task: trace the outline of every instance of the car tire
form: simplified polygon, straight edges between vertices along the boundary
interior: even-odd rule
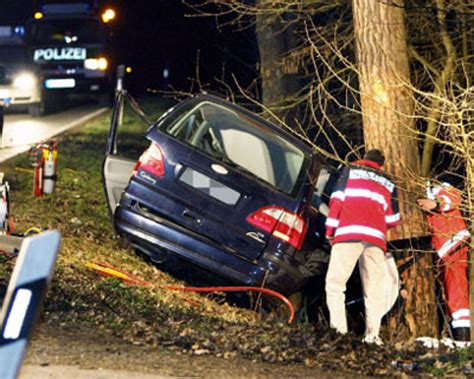
[[[118,236],[117,240],[117,244],[120,249],[129,250],[131,249],[131,241],[127,238],[124,236]]]
[[[251,304],[251,307],[254,308],[259,309],[259,311],[271,319],[283,322],[288,321],[289,315],[289,308],[282,300],[272,296],[268,295],[264,295],[262,298],[262,303],[257,305],[258,304]],[[298,313],[302,308],[303,304],[303,300],[302,293],[299,291],[287,296],[286,297],[292,305],[295,313],[296,318]]]
[[[113,101],[112,96],[108,93],[103,93],[105,94],[100,94],[97,99],[98,105],[102,107],[109,107],[111,106]]]
[[[41,99],[39,103],[34,104],[28,107],[28,112],[31,116],[36,117],[40,117],[52,112],[56,111],[59,103],[59,97],[55,94],[50,93],[44,90],[41,95]]]
[[[303,304],[303,300],[302,293],[300,292],[296,292],[289,296],[288,295],[288,299],[292,304],[296,313],[298,311],[302,308]]]
[[[45,113],[45,107],[46,109],[44,102],[40,102],[40,103],[28,106],[28,114],[33,117],[39,117],[44,115]]]

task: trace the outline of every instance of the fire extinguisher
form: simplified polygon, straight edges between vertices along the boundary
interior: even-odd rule
[[[57,163],[58,157],[57,142],[53,141],[46,144],[37,145],[32,151],[32,155],[34,162],[34,186],[33,190],[34,196],[39,197],[45,194],[49,194],[53,193],[57,176]]]
[[[10,216],[10,192],[9,183],[3,181],[4,174],[0,172],[0,234],[8,234],[12,231],[13,227],[13,220]]]
[[[43,163],[44,161],[43,170],[43,194],[49,194],[53,193],[55,187],[55,183],[57,176],[57,158],[58,154],[56,142],[51,142],[48,146],[48,148],[43,151]]]
[[[43,168],[44,164],[43,159],[43,148],[41,144],[32,149],[30,154],[33,161],[34,171],[33,193],[36,198],[42,196],[43,190]]]

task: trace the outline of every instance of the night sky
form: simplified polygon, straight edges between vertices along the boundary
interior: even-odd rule
[[[135,0],[133,1],[122,1],[125,14],[125,22],[119,26],[120,36],[116,39],[121,42],[118,51],[136,71],[136,78],[141,83],[146,83],[150,86],[162,88],[170,85],[179,90],[191,90],[191,80],[197,77],[196,66],[199,61],[199,78],[205,89],[217,91],[223,86],[217,82],[223,78],[227,82],[232,82],[232,74],[236,75],[245,87],[256,77],[257,50],[252,30],[241,32],[231,27],[219,29],[214,18],[192,17],[194,11],[179,0],[165,0],[159,1]],[[168,68],[171,77],[167,83],[163,79],[163,68]],[[194,91],[199,88],[194,85]]]
[[[246,87],[255,79],[258,54],[252,28],[241,32],[232,27],[218,28],[215,18],[191,17],[194,11],[180,0],[112,0],[107,2],[118,10],[118,19],[113,28],[113,41],[117,63],[124,63],[132,67],[133,72],[129,80],[130,89],[140,92],[147,88],[163,90],[173,88],[179,91],[194,92],[203,89],[213,92],[223,92],[224,86],[219,82],[223,79],[227,83],[233,83],[234,74],[240,85]],[[38,2],[34,0],[0,0],[0,22],[13,21],[22,21],[33,14]],[[169,77],[166,81],[162,75],[165,68],[169,70]],[[199,76],[201,88],[193,81]],[[199,3],[203,0],[188,0],[188,3]],[[196,66],[199,61],[199,75],[196,71]]]

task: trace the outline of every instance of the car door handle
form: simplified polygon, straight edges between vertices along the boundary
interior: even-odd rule
[[[201,223],[202,225],[202,219],[193,214],[189,211],[188,210],[184,210],[182,213],[182,216],[195,222],[200,225]]]

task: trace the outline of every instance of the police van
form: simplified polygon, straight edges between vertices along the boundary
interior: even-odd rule
[[[29,50],[24,41],[25,31],[24,25],[16,24],[0,24],[0,106],[7,107],[18,110],[27,110],[31,115],[35,116],[39,114],[41,99],[41,85],[39,81],[40,72],[38,67],[32,61],[30,57]]]
[[[111,8],[101,14],[95,5],[83,2],[73,3],[45,3],[40,8],[26,24],[26,40],[29,46],[33,63],[39,68],[42,91],[42,100],[41,105],[44,109],[53,104],[58,98],[71,97],[75,95],[86,95],[94,97],[101,105],[108,104],[112,94],[114,69],[112,49],[110,47],[110,33],[109,24],[115,18],[115,13]]]

